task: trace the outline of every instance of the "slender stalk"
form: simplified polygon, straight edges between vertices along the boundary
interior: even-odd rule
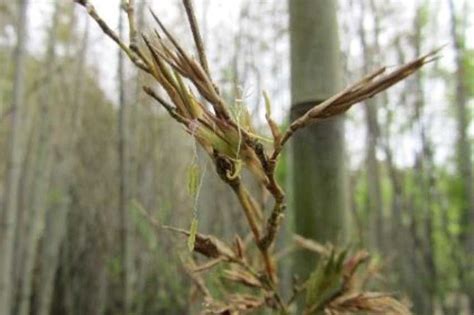
[[[90,17],[95,20],[104,33],[114,41],[126,54],[133,63],[138,67],[144,71],[149,73],[150,71],[149,67],[145,64],[127,44],[123,42],[119,35],[111,29],[108,25],[98,14],[94,6],[87,0],[73,0],[77,3],[85,7]]]
[[[256,215],[259,210],[257,210],[258,206],[257,205],[243,185],[239,183],[238,185],[230,185],[236,194],[242,207],[246,217],[248,223],[253,235],[256,244],[262,256],[266,274],[271,284],[276,282],[276,277],[275,268],[270,254],[267,246],[260,246],[261,242],[261,234],[260,229]]]
[[[194,10],[193,5],[191,0],[182,0],[187,14],[188,19],[192,32],[196,46],[201,66],[204,70],[208,76],[210,76],[210,72],[205,50],[204,44],[199,29]]]
[[[126,7],[129,25],[129,39],[130,43],[129,46],[131,50],[136,52],[138,50],[137,47],[138,34],[136,25],[135,12],[135,0],[128,0]]]

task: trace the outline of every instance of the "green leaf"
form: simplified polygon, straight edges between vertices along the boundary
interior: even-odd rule
[[[463,63],[465,71],[465,85],[467,92],[469,98],[470,98],[474,97],[474,49],[467,49],[464,52],[463,58],[464,57]]]
[[[193,218],[190,228],[190,233],[187,242],[188,248],[191,253],[194,249],[197,231],[198,231],[198,220],[195,218]]]
[[[269,96],[267,92],[265,91],[263,91],[263,95],[265,103],[266,115],[271,116],[271,101]]]
[[[193,198],[196,197],[198,190],[200,182],[201,173],[199,167],[196,163],[192,163],[188,168],[187,179],[187,186],[188,192]]]
[[[328,298],[333,295],[336,291],[340,289],[342,281],[342,270],[343,264],[347,251],[338,252],[332,251],[329,257],[324,259],[321,259],[315,270],[310,276],[306,285],[306,307],[310,309],[315,309]]]

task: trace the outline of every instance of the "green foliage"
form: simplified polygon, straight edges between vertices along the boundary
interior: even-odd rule
[[[469,99],[474,97],[474,49],[466,49],[464,52],[464,63],[463,61],[465,72],[465,80],[464,84],[466,88],[468,95]],[[472,111],[470,115],[473,115]]]
[[[122,268],[121,265],[121,261],[120,256],[116,255],[116,256],[109,257],[109,259],[107,261],[107,269],[108,273],[114,281],[117,281],[119,279]]]
[[[430,20],[430,7],[428,2],[426,1],[424,1],[420,6],[418,10],[418,15],[420,25],[420,29],[423,30],[423,28],[425,28]]]
[[[280,158],[279,162],[276,167],[276,176],[277,180],[281,183],[287,183],[288,176],[289,172],[288,161],[288,154],[284,151],[283,151]]]
[[[333,250],[328,258],[320,259],[318,265],[309,278],[306,285],[306,305],[313,309],[317,309],[319,305],[323,304],[326,300],[331,298],[340,288],[342,284],[341,280],[343,271],[343,265],[347,252],[346,250],[339,252]]]
[[[187,173],[187,185],[188,193],[192,196],[190,197],[195,198],[198,192],[199,185],[201,180],[201,172],[198,165],[197,164],[193,162],[188,168]]]
[[[195,218],[193,218],[189,229],[189,234],[187,242],[188,249],[191,253],[194,249],[195,243],[198,230],[198,220]]]
[[[288,182],[289,171],[289,167],[288,152],[285,150],[281,153],[279,161],[276,167],[276,177],[278,181],[278,182],[283,183],[286,185]],[[280,130],[286,130],[289,125],[286,121],[279,126]]]
[[[443,222],[443,226],[447,231],[453,235],[457,236],[460,231],[460,227],[459,222],[461,214],[459,209],[462,209],[463,199],[462,179],[454,175],[442,170],[438,170],[438,178],[440,189],[443,194],[448,197],[449,203],[446,203],[446,207],[445,212],[442,217]]]

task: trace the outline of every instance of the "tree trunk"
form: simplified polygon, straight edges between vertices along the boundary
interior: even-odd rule
[[[120,258],[121,262],[120,277],[120,305],[122,314],[128,314],[128,276],[127,272],[128,268],[128,247],[127,208],[128,198],[127,165],[127,138],[126,107],[125,86],[124,63],[123,52],[119,49],[118,54],[118,69],[117,69],[119,88],[119,99],[118,122],[118,148],[119,172],[118,176],[119,182],[119,198],[118,202],[119,220],[119,226]],[[122,8],[122,2],[119,8],[119,33],[122,38],[124,34],[123,30],[124,26]]]
[[[41,231],[44,227],[46,207],[46,198],[50,181],[50,175],[52,163],[52,159],[50,142],[51,126],[51,119],[50,115],[51,103],[55,101],[52,97],[51,80],[47,80],[41,92],[40,99],[40,114],[37,147],[34,171],[35,173],[32,186],[32,199],[27,220],[28,228],[26,242],[26,250],[23,259],[24,266],[21,273],[21,282],[19,300],[19,315],[28,315],[30,311],[30,306],[33,277],[33,270],[36,259],[37,249]],[[60,10],[59,7],[59,1],[56,0],[51,26],[49,32],[49,37],[45,61],[46,76],[52,76],[55,61],[56,31],[58,23]]]
[[[0,214],[1,221],[4,225],[1,230],[0,237],[0,252],[2,253],[0,257],[0,314],[10,314],[12,306],[13,281],[12,276],[13,259],[15,250],[14,246],[17,223],[17,208],[21,153],[21,134],[22,130],[21,121],[21,116],[24,99],[24,75],[26,54],[25,51],[25,46],[27,35],[27,21],[26,17],[28,5],[28,0],[19,0],[18,5],[18,12],[17,43],[13,58],[14,70],[14,74],[12,95],[10,136],[8,142],[7,175],[5,185],[5,202],[4,209]]]
[[[344,150],[343,118],[339,117],[320,122],[299,132],[294,136],[292,146],[292,185],[290,207],[293,207],[296,233],[323,243],[328,242],[339,243],[346,233],[347,205],[345,157]],[[337,92],[341,87],[341,70],[336,8],[336,1],[326,0],[301,0],[299,1],[289,1],[290,23],[291,69],[291,86],[292,100],[291,119],[293,120],[300,116],[312,106],[322,102]],[[302,276],[307,276],[315,267],[315,258],[303,253],[297,256],[295,272]]]
[[[380,127],[378,121],[377,109],[379,105],[375,99],[369,99],[365,104],[364,109],[366,126],[367,132],[366,155],[367,205],[370,219],[369,230],[373,232],[368,235],[370,239],[369,243],[373,243],[373,247],[381,251],[385,248],[384,243],[385,238],[383,216],[383,204],[381,188],[382,183],[380,174],[379,163],[376,156],[377,147],[380,136]],[[364,73],[370,73],[373,69],[374,64],[372,51],[379,52],[378,35],[379,24],[378,17],[378,13],[375,9],[375,4],[371,0],[372,13],[374,20],[374,42],[372,50],[367,41],[366,31],[363,24],[365,9],[364,2],[360,2],[362,7],[359,27],[361,44],[363,49],[364,63],[363,69]]]
[[[466,257],[466,265],[462,268],[467,272],[474,273],[474,263],[472,258],[474,254],[474,178],[472,162],[472,153],[471,144],[468,137],[469,115],[469,111],[467,107],[467,94],[466,77],[464,64],[465,60],[465,30],[459,29],[453,0],[449,0],[451,24],[451,39],[454,45],[456,70],[455,77],[455,103],[457,126],[457,163],[458,175],[462,182],[462,203],[460,224],[461,226],[460,241],[464,249]],[[474,311],[474,274],[466,274],[461,281],[470,303],[471,312]]]
[[[433,155],[433,148],[427,132],[429,121],[425,123],[422,119],[425,101],[422,72],[417,72],[414,77],[415,99],[415,123],[419,125],[419,136],[421,144],[421,151],[419,154],[419,169],[415,169],[417,176],[418,188],[422,197],[420,206],[417,207],[422,217],[422,225],[421,223],[423,248],[421,252],[423,264],[421,268],[425,273],[426,279],[424,282],[425,286],[424,292],[426,303],[424,311],[425,314],[433,314],[435,306],[434,304],[437,292],[437,267],[435,263],[435,249],[436,251],[433,227],[434,229],[433,217],[436,215],[434,211],[435,174]],[[420,4],[417,10],[415,18],[415,35],[413,44],[415,51],[415,55],[421,55],[422,37],[425,26],[422,17],[423,4]]]

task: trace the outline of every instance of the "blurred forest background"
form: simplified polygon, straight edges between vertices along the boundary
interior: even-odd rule
[[[116,314],[121,305],[122,275],[126,270],[127,303],[131,314],[192,314],[194,291],[179,261],[186,250],[185,240],[156,229],[139,212],[144,208],[162,223],[187,228],[193,216],[193,200],[186,191],[186,169],[196,159],[205,174],[196,207],[200,231],[232,240],[235,233],[243,233],[245,224],[234,196],[218,179],[211,165],[180,128],[142,93],[141,85],[148,78],[134,69],[82,10],[65,0],[0,0],[0,298],[0,304],[9,305],[5,314]],[[474,193],[473,166],[474,42],[467,35],[474,33],[472,2],[468,0],[340,0],[338,10],[339,28],[345,84],[382,65],[395,66],[445,44],[440,58],[401,84],[346,114],[345,131],[351,245],[370,249],[382,266],[376,285],[405,296],[413,305],[414,314],[474,314]],[[273,98],[275,116],[282,125],[287,124],[290,105],[289,27],[287,1],[250,1],[198,0],[195,4],[214,74],[225,98],[245,102],[263,125],[265,110],[260,92],[265,88]],[[137,0],[137,20],[145,28],[150,19],[147,7],[152,6],[178,38],[191,45],[191,38],[180,1]],[[117,1],[95,1],[98,11],[119,32],[126,32]],[[281,180],[291,186],[291,166],[285,159],[278,171]],[[292,231],[291,203],[285,231]],[[122,245],[127,244],[127,254],[123,256]],[[216,276],[215,286],[223,285]]]

